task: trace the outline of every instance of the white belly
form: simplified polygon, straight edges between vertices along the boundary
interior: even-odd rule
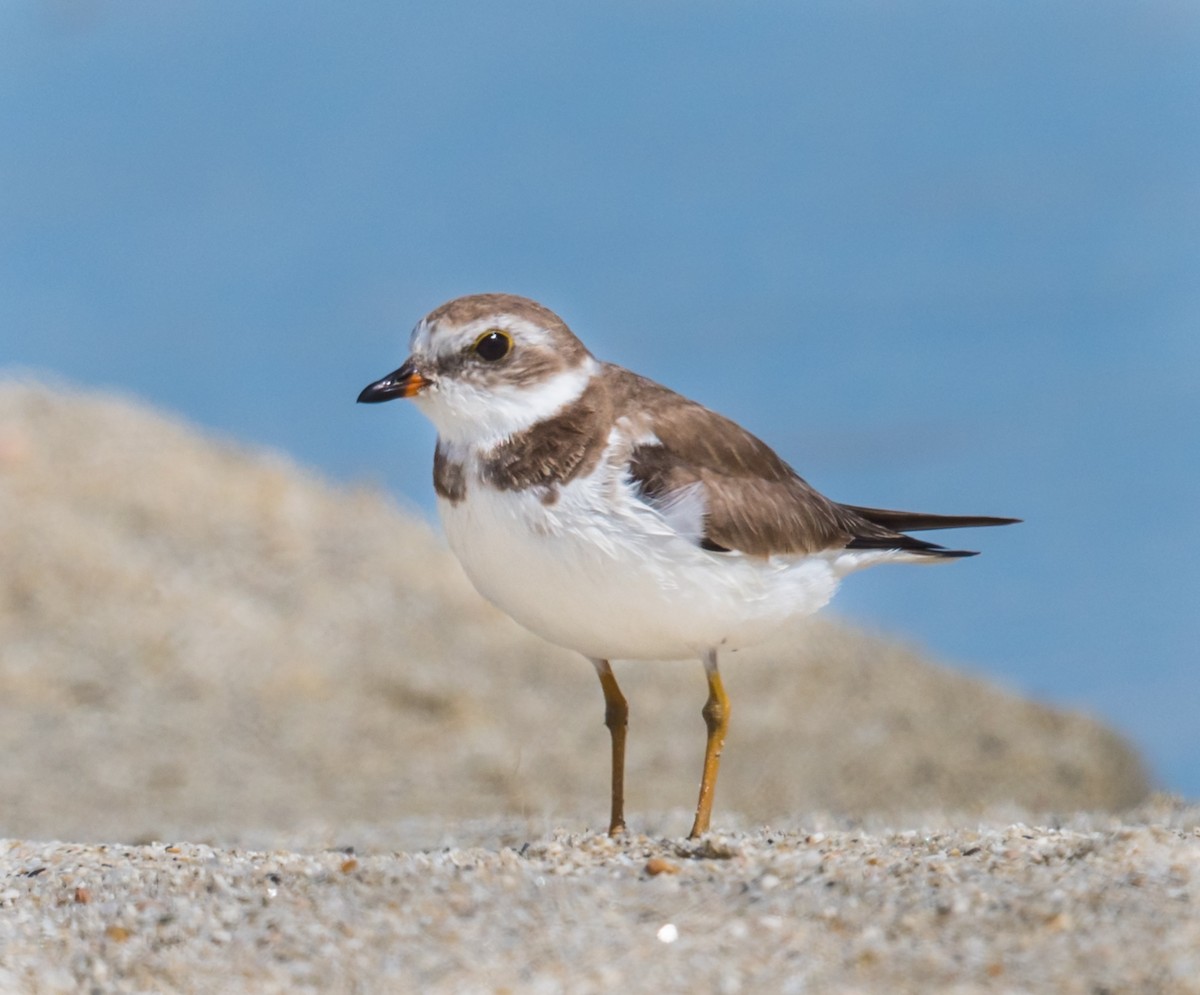
[[[536,492],[500,492],[472,480],[465,499],[456,504],[440,499],[439,510],[449,543],[480,593],[524,626],[553,643],[602,659],[673,659],[699,656],[709,648],[746,646],[769,637],[784,621],[814,612],[829,602],[843,573],[864,564],[865,557],[836,554],[755,559],[736,554],[707,552],[672,530],[660,515],[634,498],[628,483],[605,480],[603,462],[595,473],[561,488],[556,503],[546,506]]]

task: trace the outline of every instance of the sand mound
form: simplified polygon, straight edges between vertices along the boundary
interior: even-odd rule
[[[0,752],[0,835],[109,840],[226,838],[248,828],[292,830],[314,823],[385,822],[415,816],[566,815],[580,828],[601,826],[607,816],[607,736],[599,687],[587,662],[527,634],[481,601],[430,528],[377,493],[335,488],[281,458],[217,442],[163,415],[114,397],[26,382],[0,382]],[[909,650],[826,621],[801,625],[773,645],[731,657],[724,670],[735,713],[716,808],[766,820],[817,809],[846,814],[939,808],[971,811],[1002,802],[1038,811],[1118,808],[1136,803],[1148,790],[1139,760],[1120,738],[1089,718],[1053,710],[928,663]],[[627,808],[635,831],[641,814],[691,808],[702,754],[704,681],[698,664],[616,664],[632,708]]]

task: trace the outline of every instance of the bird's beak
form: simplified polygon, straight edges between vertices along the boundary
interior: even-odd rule
[[[430,385],[432,381],[417,371],[413,359],[409,358],[401,367],[383,378],[370,384],[362,390],[357,399],[358,403],[378,403],[400,397],[407,398],[415,396]]]

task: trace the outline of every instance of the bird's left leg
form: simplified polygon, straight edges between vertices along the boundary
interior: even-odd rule
[[[702,712],[707,728],[707,739],[704,765],[697,809],[693,826],[689,838],[696,838],[708,831],[714,794],[720,759],[726,736],[730,712],[730,702],[724,690],[717,664],[716,649],[708,651],[703,659],[709,691],[708,698]]]
[[[612,756],[610,837],[622,834],[626,831],[623,811],[624,801],[624,781],[625,747],[628,713],[628,704],[618,685],[608,660],[592,658],[601,683],[606,705],[605,722],[611,734]]]

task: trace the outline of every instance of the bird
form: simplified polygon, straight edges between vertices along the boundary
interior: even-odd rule
[[[600,680],[611,743],[610,836],[625,834],[624,773],[629,707],[610,665],[613,660],[698,659],[703,665],[709,694],[702,709],[707,739],[691,839],[710,831],[714,793],[731,711],[718,666],[718,654],[763,641],[790,621],[824,608],[846,574],[887,562],[940,562],[976,555],[908,535],[915,531],[1013,524],[1014,518],[914,513],[838,503],[817,492],[765,443],[733,421],[633,371],[597,359],[556,313],[531,299],[503,292],[460,296],[432,310],[414,326],[404,364],[360,391],[361,404],[409,397],[437,429],[432,480],[445,537],[477,591],[529,631],[589,658]]]

